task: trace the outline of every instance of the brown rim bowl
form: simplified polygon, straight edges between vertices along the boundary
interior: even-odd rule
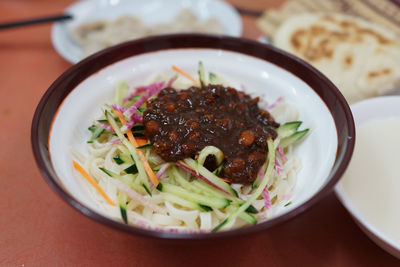
[[[333,190],[334,186],[343,174],[351,158],[355,141],[355,131],[353,119],[349,106],[340,92],[325,76],[308,64],[301,60],[272,46],[249,40],[231,37],[196,34],[177,34],[151,37],[128,42],[101,51],[83,60],[70,68],[57,79],[49,88],[42,98],[36,109],[32,123],[31,134],[32,147],[37,164],[44,178],[54,191],[65,201],[87,217],[111,227],[136,235],[168,239],[180,239],[184,240],[193,239],[212,239],[226,237],[231,237],[264,231],[295,217],[320,201]],[[308,199],[288,212],[255,225],[227,231],[203,234],[159,232],[121,223],[111,218],[98,213],[79,201],[59,182],[59,178],[52,163],[48,142],[53,121],[65,98],[81,83],[90,76],[95,75],[101,70],[113,64],[125,59],[148,53],[168,50],[173,49],[213,49],[236,53],[270,63],[295,76],[309,86],[322,101],[331,115],[336,128],[337,140],[337,148],[336,153],[333,157],[333,163],[325,183]]]

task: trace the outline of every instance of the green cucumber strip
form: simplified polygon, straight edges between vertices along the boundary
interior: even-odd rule
[[[208,206],[212,208],[223,209],[230,205],[230,200],[221,198],[218,198],[207,196],[202,195],[185,190],[187,189],[181,188],[181,187],[166,183],[163,183],[161,187],[163,193],[164,192],[176,195],[186,200],[195,202],[202,205]]]
[[[291,121],[293,122],[288,122],[282,125],[277,129],[278,137],[280,138],[284,138],[289,136],[296,132],[302,123],[302,121]]]
[[[241,218],[251,224],[256,224],[257,222],[256,218],[252,215],[251,214],[246,212],[242,212],[239,216]]]
[[[284,148],[288,146],[297,142],[305,136],[309,130],[310,129],[306,129],[301,131],[296,132],[288,137],[281,139],[280,143],[279,144],[281,148]]]
[[[199,207],[197,204],[197,203],[189,201],[175,195],[169,193],[161,192],[160,194],[162,195],[165,200],[179,205],[186,208],[191,209],[199,209]]]
[[[138,169],[139,174],[138,177],[142,183],[143,184],[145,185],[146,192],[150,193],[149,192],[148,190],[149,188],[149,180],[147,176],[147,174],[136,150],[132,145],[125,137],[122,133],[116,122],[111,114],[111,113],[106,110],[105,112],[105,116],[121,141],[129,151],[135,162]]]
[[[138,170],[135,164],[134,164],[129,167],[123,170],[128,174],[137,174],[138,172]]]
[[[121,157],[120,155],[117,155],[113,157],[114,161],[119,165],[123,164],[125,162]]]
[[[207,212],[212,211],[214,210],[210,207],[205,205],[199,204],[197,205],[199,206],[201,210],[206,211]]]
[[[128,149],[124,146],[123,145],[119,145],[118,148],[122,153],[121,155],[120,153],[120,158],[125,162],[123,163],[135,164],[134,160]]]
[[[214,210],[211,207],[194,202],[186,200],[175,195],[169,193],[161,192],[160,194],[162,195],[165,200],[179,205],[186,208],[193,209],[193,210],[196,209],[202,211],[206,211],[206,212]]]
[[[119,165],[126,163],[134,164],[133,160],[131,156],[126,154],[120,154],[113,157],[113,158],[115,162]]]
[[[214,174],[217,176],[219,176],[220,172],[221,174],[222,168],[223,167],[221,164],[218,168],[213,171],[213,175]]]
[[[123,218],[124,223],[128,224],[128,221],[126,209],[126,204],[128,199],[127,195],[123,192],[119,192],[117,197],[118,199],[119,206],[121,214],[122,220]]]
[[[108,121],[105,119],[100,119],[96,121],[100,123],[108,124]]]
[[[238,204],[239,207],[241,205],[246,202],[240,199],[239,199],[232,196],[228,196],[224,193],[213,187],[203,181],[198,179],[192,182],[194,186],[198,187],[199,189],[203,190],[204,193],[207,193],[213,196],[222,197],[226,197],[231,200],[232,200],[232,204]],[[258,213],[258,210],[252,205],[250,205],[246,210],[246,212],[256,214]]]
[[[243,204],[233,213],[219,225],[211,231],[215,232],[222,228],[225,224],[233,219],[242,213],[261,195],[264,188],[265,188],[269,181],[271,177],[272,173],[274,169],[275,159],[275,149],[273,141],[270,137],[267,142],[268,142],[268,164],[266,172],[259,186],[258,187],[248,200]]]
[[[183,161],[185,162],[188,166],[194,170],[195,170],[205,178],[217,186],[236,197],[238,196],[236,191],[227,183],[222,180],[207,169],[203,166],[199,164],[194,160],[190,158],[188,158]]]
[[[121,154],[113,157],[114,161],[119,165],[123,164],[123,163],[134,164],[134,162],[132,158],[129,154],[124,154],[126,153],[122,154]],[[121,163],[119,163],[120,161]]]
[[[153,147],[153,143],[149,143],[147,144],[146,144],[142,146],[137,147],[136,149],[143,149],[152,148]]]
[[[228,220],[230,217],[227,218],[223,220],[225,221],[223,221],[212,230],[212,232],[216,232],[220,230],[227,222],[228,224]]]
[[[212,196],[225,197],[230,198],[230,195],[228,195],[211,186],[205,182],[199,179],[192,181],[193,186],[194,186],[203,192],[203,194],[207,194]],[[233,200],[233,197],[232,198]]]
[[[126,96],[129,89],[129,85],[124,81],[120,82],[119,82],[116,87],[116,92],[114,98],[114,103],[119,104],[117,105],[122,105],[122,101],[124,97],[125,96]]]
[[[200,165],[204,165],[204,163],[206,159],[209,155],[213,155],[215,157],[217,166],[221,164],[224,158],[224,155],[222,151],[218,148],[214,146],[206,146],[201,150],[197,159],[197,161]]]
[[[192,184],[183,177],[175,166],[171,166],[170,168],[170,172],[172,176],[174,176],[176,182],[183,188],[189,191],[193,191],[193,192],[201,194],[202,192],[202,190]]]
[[[140,193],[142,193],[144,192],[143,188],[138,185],[135,183],[134,182],[134,176],[130,175],[128,175],[122,176],[116,173],[101,167],[99,167],[99,169],[106,173],[109,176],[115,179],[117,179],[124,183],[128,186],[132,188],[134,190]]]
[[[248,213],[257,214],[258,212],[258,210],[252,205],[250,205],[245,211]]]
[[[126,208],[121,206],[120,204],[119,208],[120,207],[121,216],[125,224],[128,224],[127,214],[126,212]]]
[[[142,185],[145,190],[148,194],[148,195],[152,196],[151,190],[150,190],[149,186],[144,183]]]
[[[87,141],[87,143],[93,143],[94,139],[95,140],[102,135],[105,131],[105,129],[101,128],[102,127],[91,125],[93,126],[91,126],[87,129],[92,132],[92,136],[91,136],[90,140]]]
[[[204,68],[202,61],[199,61],[198,66],[198,72],[200,84],[203,87],[205,85],[205,81]]]
[[[254,216],[250,214],[245,211],[240,214],[239,213],[239,217],[251,224],[256,224],[257,222],[257,221]],[[233,213],[235,210],[236,209],[232,206],[231,206],[227,208],[227,211],[231,213]]]
[[[157,189],[162,192],[163,192],[163,188],[164,190],[163,185],[161,182],[157,185],[156,189]]]
[[[209,74],[209,83],[213,84],[217,82],[217,75],[211,72]]]
[[[140,107],[136,109],[138,110],[138,111],[142,113],[147,109],[144,107]]]
[[[202,180],[197,179],[192,182],[193,185],[197,187],[203,191],[203,194],[208,194],[212,196],[219,197],[225,197],[231,200],[232,204],[236,204],[239,206],[246,202],[234,196],[227,195],[219,190],[211,186]],[[258,210],[252,205],[250,205],[246,210],[246,212],[256,214],[258,213]]]

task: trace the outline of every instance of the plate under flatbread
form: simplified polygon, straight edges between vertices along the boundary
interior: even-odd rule
[[[337,14],[313,14],[309,13],[295,16],[285,21],[278,29],[273,38],[274,44],[278,47],[296,55],[312,64],[332,80],[350,103],[371,97],[391,93],[400,84],[400,44],[395,34],[380,26],[352,16]]]

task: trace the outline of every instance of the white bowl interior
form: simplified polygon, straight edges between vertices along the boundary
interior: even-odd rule
[[[147,25],[153,25],[170,21],[183,9],[190,9],[200,20],[204,21],[210,18],[216,18],[221,24],[226,35],[238,37],[242,34],[242,23],[239,15],[234,8],[225,2],[217,0],[204,0],[200,1],[194,0],[148,0],[144,1],[140,0],[85,0],[75,3],[66,9],[66,13],[73,15],[74,20],[60,23],[55,23],[52,30],[52,42],[57,52],[67,60],[73,63],[78,62],[81,58],[81,49],[73,40],[70,35],[70,31],[75,27],[81,24],[101,20],[113,20],[124,15],[130,15],[138,17]]]
[[[343,185],[343,179],[336,186],[335,191],[341,202],[354,218],[357,223],[366,234],[380,246],[387,251],[400,259],[400,242],[389,236],[380,229],[375,226],[360,210],[355,204],[351,194],[347,191]],[[351,108],[354,118],[356,128],[373,121],[377,121],[392,118],[400,118],[400,96],[384,96],[365,100],[352,105]]]
[[[198,61],[202,61],[207,71],[211,71],[227,78],[232,85],[239,89],[243,83],[246,88],[246,92],[261,96],[271,104],[279,97],[283,96],[286,101],[296,106],[299,112],[299,120],[303,121],[301,128],[311,128],[310,134],[296,147],[295,152],[301,160],[302,168],[298,175],[298,180],[291,200],[292,204],[279,210],[278,214],[286,213],[310,199],[327,181],[336,156],[338,141],[336,129],[332,116],[327,107],[317,94],[304,82],[292,74],[277,66],[257,58],[238,53],[213,49],[173,49],[143,54],[125,59],[109,66],[94,74],[82,82],[69,94],[60,107],[54,121],[50,135],[49,146],[52,163],[62,185],[73,196],[89,208],[104,214],[87,195],[80,182],[81,177],[77,177],[73,174],[71,148],[87,154],[85,145],[90,136],[88,128],[94,120],[100,116],[103,104],[111,101],[114,93],[114,87],[120,80],[126,80],[132,87],[148,83],[149,78],[158,73],[174,74],[170,67],[172,63],[190,73],[196,75]]]

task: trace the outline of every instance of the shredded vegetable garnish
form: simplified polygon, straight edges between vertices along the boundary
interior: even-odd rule
[[[279,97],[276,101],[266,108],[269,110],[274,109],[279,103],[283,102],[284,98],[283,100],[283,97]]]
[[[216,83],[223,80],[223,76],[205,70],[204,66],[200,61],[197,79],[175,66],[171,67],[176,74],[167,73],[165,77],[159,76],[148,85],[133,86],[125,82],[118,83],[113,103],[104,105],[104,117],[96,119],[89,128],[91,136],[88,142],[88,156],[78,158],[87,168],[87,172],[74,160],[73,166],[94,188],[93,200],[107,213],[119,219],[124,223],[131,224],[151,230],[175,233],[201,233],[231,229],[261,222],[268,219],[295,200],[291,198],[300,164],[293,151],[293,146],[307,134],[308,129],[299,130],[301,123],[296,117],[290,118],[290,122],[282,121],[280,127],[276,129],[277,137],[264,139],[263,156],[257,168],[253,168],[256,177],[247,184],[233,183],[226,171],[228,167],[226,150],[222,151],[217,144],[202,146],[195,156],[185,156],[178,160],[167,160],[155,152],[160,145],[148,132],[149,128],[143,114],[151,110],[150,105],[163,89],[168,88],[164,92],[187,86],[188,82],[178,78],[178,74],[190,80],[194,86],[208,86],[207,82]],[[274,116],[283,117],[281,113],[286,104],[283,98],[279,97],[275,102],[266,108]],[[245,135],[245,141],[253,140],[254,136]],[[174,138],[174,134],[164,133],[169,138]],[[210,167],[210,160],[214,162],[215,167]],[[252,154],[253,159],[257,158],[257,154]],[[255,143],[261,141],[254,138]]]
[[[76,161],[73,161],[73,165],[76,170],[95,188],[103,197],[107,202],[109,204],[113,206],[117,205],[107,196],[107,195],[101,188],[97,183]]]
[[[187,73],[177,67],[173,65],[172,68],[174,71],[185,77],[190,80],[195,84],[199,83],[198,82],[197,80]]]
[[[283,150],[278,144],[277,148],[277,152],[278,150],[279,155],[283,162],[286,162],[287,160],[287,158],[283,151]]]
[[[158,184],[158,180],[156,176],[150,166],[146,158],[140,150],[137,150],[137,154],[138,154],[140,159],[149,178],[153,184],[153,185],[157,186]],[[135,138],[130,130],[128,130],[127,133],[128,138],[134,148],[137,148],[139,146]],[[123,125],[127,124],[126,123],[126,121],[123,115],[119,112],[115,110],[113,110],[114,112],[118,117]]]

